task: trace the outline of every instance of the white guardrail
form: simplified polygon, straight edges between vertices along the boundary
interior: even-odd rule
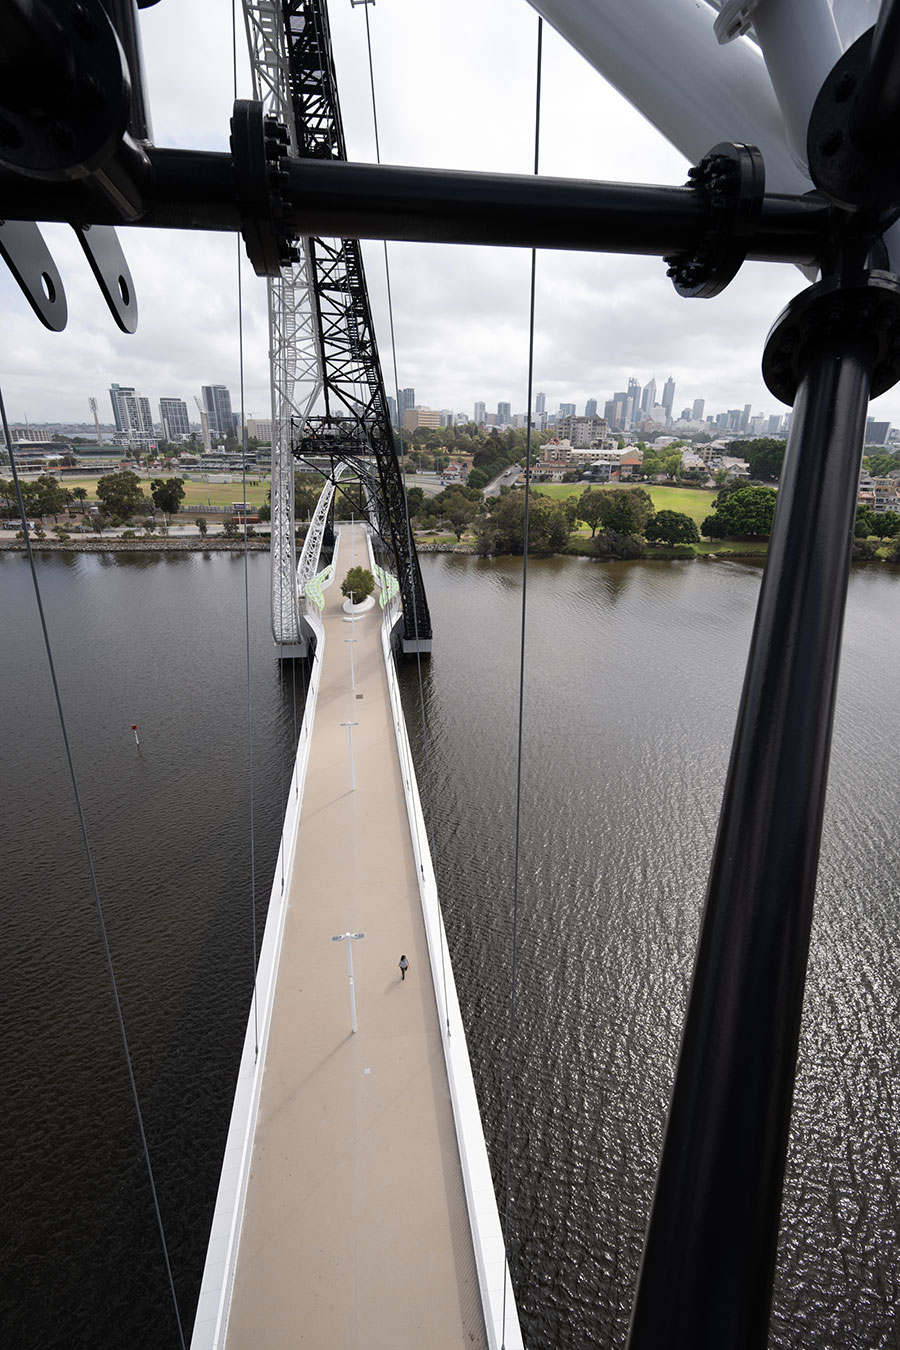
[[[293,865],[324,647],[324,629],[315,604],[306,605],[306,621],[315,634],[317,645],[310,676],[302,724],[289,791],[257,973],[258,1056],[252,1005],[247,1025],[191,1343],[191,1350],[223,1350],[248,1182],[287,906],[286,880],[290,877]],[[328,585],[333,578],[329,578],[321,574],[322,584]]]
[[[504,1243],[472,1071],[439,902],[435,875],[401,700],[391,644],[391,630],[401,614],[396,579],[376,565],[372,548],[371,535],[367,535],[371,568],[381,584],[384,577],[382,644],[424,921],[459,1150],[488,1341],[491,1350],[525,1350],[505,1254]]]

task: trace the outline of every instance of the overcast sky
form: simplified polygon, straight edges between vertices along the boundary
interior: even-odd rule
[[[62,335],[44,331],[0,265],[1,383],[11,420],[89,420],[88,397],[98,398],[101,420],[110,421],[109,384],[133,385],[149,397],[156,418],[160,396],[183,396],[192,412],[202,383],[227,384],[236,410],[241,405],[237,313],[238,246],[233,237],[128,229],[119,231],[133,273],[140,311],[139,331],[128,337],[114,327],[69,227],[46,225],[44,232],[66,284],[70,322]],[[630,377],[676,380],[675,411],[703,396],[707,413],[751,403],[755,413],[785,411],[765,389],[759,371],[764,338],[783,305],[806,284],[795,268],[749,263],[722,296],[708,302],[677,297],[660,261],[543,251],[538,258],[535,389],[547,392],[547,409],[595,397],[601,404]],[[532,171],[536,15],[526,0],[381,0],[369,9],[384,162],[526,173]],[[471,414],[475,400],[526,410],[529,253],[518,250],[392,244],[389,249],[400,387],[413,386],[419,404]],[[541,172],[554,175],[681,185],[688,169],[684,159],[545,24]],[[222,0],[163,0],[141,16],[155,143],[226,150],[232,97],[231,15]],[[330,12],[350,159],[375,159],[363,7],[331,0]],[[269,416],[265,285],[245,262],[242,247],[245,408],[250,416]],[[382,245],[365,244],[367,270],[388,393],[393,391]],[[893,391],[871,405],[873,414],[900,423],[900,392]],[[251,95],[241,20],[239,97]]]

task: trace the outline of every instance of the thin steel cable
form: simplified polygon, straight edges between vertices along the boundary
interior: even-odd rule
[[[26,517],[26,512],[16,465],[3,397],[0,390],[0,416],[13,479],[44,642],[83,845],[100,931],[105,960],[112,990],[114,1004],[150,1188],[161,1242],[180,1344],[183,1350],[185,1343],[173,1276],[136,1083],[105,921],[67,729],[50,640]]]
[[[527,579],[531,483],[531,446],[536,280],[536,250],[532,249],[530,286],[525,475],[525,487],[519,675],[513,881],[513,901],[507,1055],[506,1118],[503,1233],[504,1245],[503,1302],[501,1340],[505,1347],[507,1304],[507,1281],[510,1213],[512,1136],[512,1115],[515,1037],[516,1032],[517,952],[519,902],[519,869],[520,855],[525,663],[526,650]],[[534,164],[534,175],[539,173],[540,123],[542,57],[542,18],[538,17],[537,41]]]
[[[252,974],[252,1001],[254,1020],[255,1062],[259,1054],[257,918],[255,848],[252,694],[250,646],[249,557],[247,509],[247,441],[245,407],[241,235],[236,236],[237,255],[237,286],[242,463],[243,537],[246,679],[247,707],[247,739],[249,807],[251,908]],[[232,4],[233,89],[236,100],[238,91],[237,68],[237,28],[236,9]]]
[[[421,728],[425,774],[425,803],[427,807],[426,825],[432,862],[436,863],[435,821],[433,803],[431,762],[425,712],[424,686],[419,635],[417,606],[413,604],[413,624],[416,653]],[[405,447],[400,415],[399,384],[388,246],[385,240],[383,246],[388,314],[400,451],[400,461],[407,540],[407,556],[412,560],[413,550],[407,492],[407,475],[405,459]],[[363,7],[365,15],[374,131],[377,164],[381,164],[380,145],[370,29],[368,13],[369,6],[367,2]],[[451,1035],[448,1000],[444,924],[438,922],[445,1024],[448,1040]]]

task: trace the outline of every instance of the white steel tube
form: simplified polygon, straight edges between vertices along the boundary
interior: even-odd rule
[[[694,164],[717,142],[727,140],[753,143],[761,149],[765,160],[767,190],[775,192],[807,192],[811,183],[793,158],[786,139],[784,121],[759,49],[745,39],[720,47],[714,32],[715,10],[697,0],[529,0],[535,9],[615,88]]]

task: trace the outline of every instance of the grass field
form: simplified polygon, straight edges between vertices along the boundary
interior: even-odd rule
[[[656,511],[666,509],[680,512],[689,516],[699,525],[714,510],[715,489],[678,488],[664,485],[622,484],[621,487],[644,486],[649,493]],[[537,485],[533,488],[535,492],[563,500],[573,495],[577,497],[592,484],[582,483]]]
[[[230,507],[234,501],[243,500],[242,482],[238,479],[229,483],[217,481],[204,482],[184,481],[185,496],[181,506],[181,513],[189,512],[193,509],[207,504]],[[255,506],[260,506],[266,501],[270,480],[254,475],[248,478],[246,500]],[[97,477],[67,476],[62,481],[66,488],[82,487],[87,491],[89,500],[96,501]],[[143,489],[149,497],[150,479],[142,480]],[[165,478],[179,475],[163,471],[154,476]]]

